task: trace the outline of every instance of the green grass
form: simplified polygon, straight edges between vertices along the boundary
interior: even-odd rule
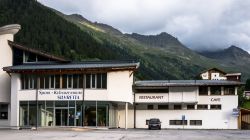
[[[243,108],[250,109],[250,100],[249,100],[245,102],[243,106]]]

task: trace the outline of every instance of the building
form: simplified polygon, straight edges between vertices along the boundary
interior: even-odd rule
[[[233,113],[238,106],[237,88],[241,83],[233,81],[205,80],[170,80],[168,81],[139,81],[135,82],[134,86],[135,96],[135,127],[140,128],[147,128],[145,121],[150,118],[159,118],[162,122],[162,128],[195,129],[238,129],[238,115]]]
[[[35,49],[31,49],[15,43],[13,39],[14,34],[20,29],[20,25],[9,25],[0,28],[0,67],[0,127],[24,128],[39,127],[94,127],[117,128],[147,128],[146,122],[148,119],[158,117],[162,122],[162,128],[209,129],[238,129],[238,119],[236,111],[238,104],[237,87],[243,83],[236,81],[202,80],[148,81],[134,81],[134,72],[139,68],[139,63],[134,61],[95,61],[73,62]]]
[[[241,73],[227,73],[217,68],[210,68],[212,69],[207,69],[209,70],[204,71],[201,73],[200,74],[201,79],[206,80],[222,80],[237,81],[241,81]]]

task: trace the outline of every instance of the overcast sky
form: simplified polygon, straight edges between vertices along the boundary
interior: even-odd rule
[[[43,4],[58,10],[66,14],[77,13],[92,21],[108,24],[116,28],[125,33],[130,33],[134,32],[142,34],[158,34],[161,32],[166,32],[176,37],[187,46],[193,49],[197,49],[201,50],[209,48],[225,48],[231,45],[235,45],[244,49],[250,52],[250,0],[38,0]]]

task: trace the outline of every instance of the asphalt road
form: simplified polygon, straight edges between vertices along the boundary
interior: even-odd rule
[[[36,130],[38,131],[30,130],[0,130],[0,140],[147,140],[145,139],[152,140],[209,140],[250,140],[250,130],[153,130],[131,129],[126,130],[120,129],[112,129],[110,130],[88,130],[80,131],[58,130]]]

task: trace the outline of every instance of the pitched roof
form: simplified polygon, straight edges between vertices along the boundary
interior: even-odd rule
[[[26,47],[22,45],[17,44],[11,41],[8,41],[8,43],[12,48],[16,48],[24,51],[31,52],[31,53],[39,55],[44,57],[49,58],[52,60],[57,61],[61,61],[65,62],[66,61],[70,61],[65,59],[65,58],[60,57],[44,52],[40,50],[35,49]]]
[[[217,68],[211,68],[206,70],[205,70],[200,73],[201,74],[208,71],[215,70],[220,72],[224,74],[225,74],[227,73]]]
[[[51,71],[66,71],[64,70],[74,71],[78,70],[79,71],[88,71],[102,69],[107,71],[120,70],[125,70],[129,69],[133,70],[138,69],[139,65],[139,62],[131,61],[111,61],[105,60],[107,61],[93,61],[73,62],[39,62],[29,63],[21,65],[5,67],[2,69],[10,73],[19,73],[30,72],[30,73]]]

